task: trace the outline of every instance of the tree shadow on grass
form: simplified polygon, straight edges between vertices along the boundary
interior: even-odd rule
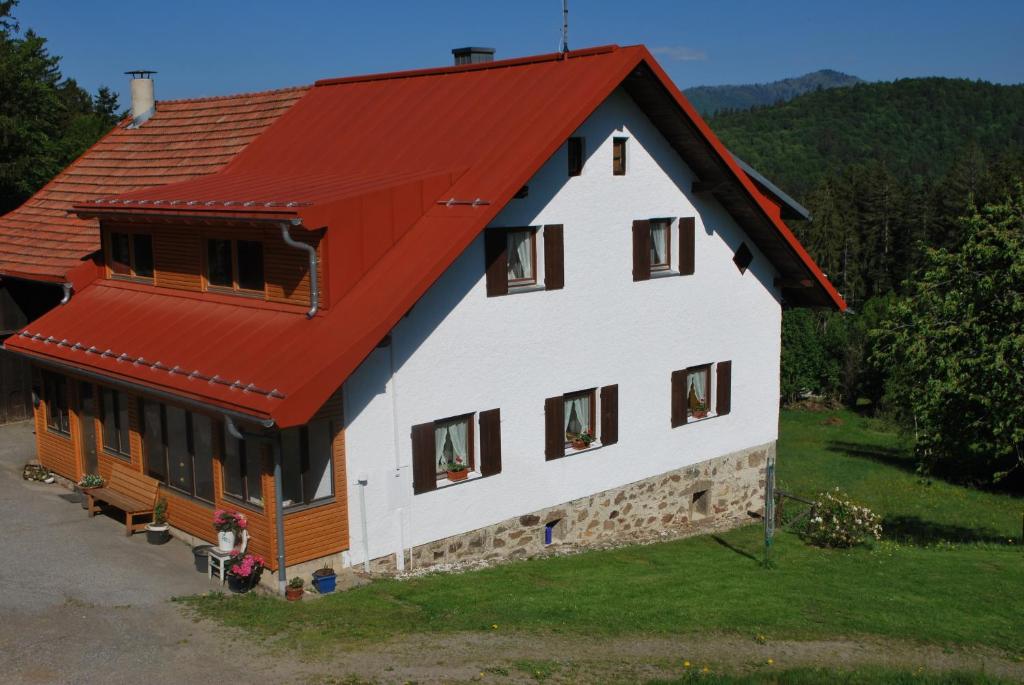
[[[989,528],[975,528],[924,520],[916,516],[892,515],[884,517],[882,523],[883,537],[894,541],[917,545],[924,545],[944,542],[1008,544],[1009,538]]]
[[[712,535],[711,538],[720,545],[742,556],[755,561],[759,561],[758,557],[751,553],[731,543],[718,535]]]
[[[887,465],[911,473],[916,473],[917,465],[911,450],[903,448],[898,448],[833,440],[826,443],[826,448],[831,451],[837,452],[848,456],[866,459]]]

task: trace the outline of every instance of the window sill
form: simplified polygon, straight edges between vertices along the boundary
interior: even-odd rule
[[[448,478],[437,479],[435,489],[438,490],[459,485],[483,478],[484,476],[478,471],[471,471],[465,479],[456,481],[449,480]]]
[[[264,508],[262,504],[257,504],[244,501],[237,497],[225,493],[222,495],[225,502],[228,502],[236,506],[244,508],[248,511],[262,516],[264,512]]]
[[[191,494],[168,485],[160,481],[159,488],[161,492],[166,492],[180,498],[207,508],[213,509],[215,505],[211,501],[200,498]]]
[[[668,269],[665,269],[656,271],[652,270],[650,273],[650,278],[651,280],[659,278],[672,277],[681,275],[679,271]]]
[[[124,461],[131,462],[131,456],[129,452],[128,454],[124,453],[118,452],[105,448],[102,451],[104,455],[112,457],[117,458]]]
[[[71,437],[70,432],[66,432],[49,426],[46,426],[46,432],[47,434],[62,438],[70,441]]]
[[[333,495],[310,502],[302,504],[286,505],[283,506],[283,510],[285,517],[294,513],[299,513],[327,505],[336,503]]]
[[[581,449],[576,449],[571,447],[567,447],[561,458],[591,452],[600,449],[604,445],[599,441],[595,441],[585,448]]]
[[[719,416],[717,413],[709,412],[706,416],[697,418],[690,416],[687,417],[687,421],[686,425],[703,422],[711,419],[716,418]]]
[[[546,286],[544,284],[536,283],[526,285],[508,285],[508,295],[537,292],[546,290]]]

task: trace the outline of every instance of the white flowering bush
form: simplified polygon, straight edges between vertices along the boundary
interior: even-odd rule
[[[880,540],[882,531],[880,517],[869,509],[853,502],[837,488],[834,490],[821,493],[812,505],[799,532],[801,537],[811,544],[822,547],[839,548],[847,548],[866,543],[871,540]]]

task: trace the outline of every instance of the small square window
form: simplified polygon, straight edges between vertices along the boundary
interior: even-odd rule
[[[671,239],[671,221],[667,219],[650,220],[650,271],[665,271],[670,269]]]
[[[744,273],[752,262],[753,254],[745,242],[740,245],[735,254],[733,260],[740,272]]]
[[[585,149],[584,144],[584,138],[580,137],[570,137],[568,140],[567,150],[568,154],[568,175],[571,177],[581,175],[583,169]]]
[[[709,490],[703,490],[692,493],[691,503],[693,513],[705,515],[709,514],[709,499],[710,501]]]
[[[474,440],[472,414],[434,422],[435,456],[438,477],[442,478],[446,477],[449,471],[473,471],[475,466],[474,457]]]
[[[691,368],[687,371],[686,386],[686,397],[687,417],[703,418],[707,416],[709,411],[711,386],[710,365]]]
[[[627,138],[621,137],[615,137],[613,140],[613,175],[626,175],[626,150]]]
[[[513,287],[532,285],[536,284],[536,232],[532,230],[525,230],[521,231],[508,231],[507,236],[507,270],[508,286]]]

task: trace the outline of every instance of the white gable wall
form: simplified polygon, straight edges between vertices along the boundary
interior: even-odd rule
[[[781,308],[773,284],[774,271],[729,215],[711,197],[694,197],[690,191],[694,175],[627,95],[619,90],[576,132],[587,140],[584,174],[568,179],[565,145],[529,182],[529,197],[510,201],[491,226],[564,225],[565,285],[563,290],[527,292],[488,299],[485,289],[483,236],[478,237],[393,330],[391,347],[377,349],[344,384],[352,561],[364,559],[359,479],[364,479],[367,535],[370,559],[462,532],[777,439]],[[491,408],[501,409],[502,473],[414,496],[412,487],[410,430],[413,425]],[[544,453],[544,398],[611,384],[619,385],[619,443],[547,462]],[[632,281],[632,220],[637,219],[696,216],[696,274]],[[732,359],[732,413],[673,429],[670,425],[670,375],[673,370]],[[612,137],[628,136],[626,176],[612,176]],[[744,239],[756,255],[750,270],[741,275],[731,258]],[[678,234],[673,224],[673,267],[678,260]],[[542,281],[543,254],[536,260]]]

